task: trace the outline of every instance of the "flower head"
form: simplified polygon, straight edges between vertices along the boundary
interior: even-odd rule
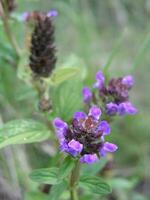
[[[74,115],[72,121],[70,125],[68,125],[64,122],[61,119],[57,118],[53,121],[53,124],[56,130],[56,132],[60,142],[60,149],[63,151],[68,153],[74,157],[80,156],[80,162],[90,164],[96,161],[97,161],[99,156],[105,156],[102,154],[109,152],[114,152],[112,151],[113,145],[112,143],[112,148],[111,147],[106,149],[106,144],[108,143],[104,141],[104,136],[110,134],[110,127],[107,121],[100,121],[99,119],[101,115],[101,109],[96,106],[92,106],[89,111],[88,115],[87,115],[83,112],[78,112],[74,113]],[[116,150],[117,148],[115,144]],[[115,152],[115,147],[114,150]]]
[[[82,91],[83,97],[83,99],[85,103],[89,103],[92,97],[92,93],[88,87],[84,87]]]
[[[128,75],[122,78],[122,84],[126,85],[129,89],[134,85],[134,79],[132,75]]]
[[[84,88],[83,89],[83,102],[90,106],[89,101],[91,104],[93,99],[95,104],[95,102],[98,104],[100,100],[104,106],[105,114],[112,116],[119,114],[120,116],[129,115],[133,115],[137,113],[137,109],[129,102],[129,92],[132,87],[134,84],[134,79],[132,75],[128,75],[123,77],[115,78],[110,79],[107,85],[105,83],[105,79],[104,74],[100,71],[99,70],[96,74],[96,83],[94,84],[94,88],[98,88],[98,95],[94,93],[91,93],[90,89],[86,87]]]
[[[55,30],[53,24],[52,17],[47,14],[39,12],[33,12],[33,14],[32,16],[35,22],[35,25],[34,30],[32,34],[30,54],[30,64],[29,64],[32,71],[35,75],[41,77],[45,77],[45,78],[50,76],[52,72],[55,67],[56,63],[56,51],[54,43],[54,32]]]
[[[103,88],[105,80],[105,78],[102,72],[100,71],[99,70],[96,74],[96,78],[95,76],[96,80],[96,83],[92,86],[95,88],[99,88],[101,90]]]

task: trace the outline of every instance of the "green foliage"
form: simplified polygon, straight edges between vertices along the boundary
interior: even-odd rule
[[[109,182],[113,189],[132,189],[135,185],[137,182],[137,181],[130,180],[123,178],[113,178],[113,179],[109,181]]]
[[[51,184],[52,185],[58,184],[61,182],[58,179],[58,168],[54,167],[50,168],[37,169],[35,170],[29,175],[32,180],[39,183]]]
[[[64,160],[60,167],[58,174],[58,178],[61,179],[62,179],[68,176],[73,168],[75,164],[75,160],[70,156],[67,156]]]
[[[50,135],[50,131],[46,128],[46,126],[41,123],[37,122],[33,120],[27,120],[21,119],[23,120],[15,120],[8,122],[3,126],[0,129],[0,148],[4,147],[8,145],[15,144],[23,144],[36,142],[40,142],[47,139]]]
[[[75,76],[76,76],[81,73],[81,68],[78,67],[74,68],[70,67],[67,67],[63,68],[59,68],[54,71],[51,77],[51,83],[54,84],[60,84],[62,82],[72,78]]]
[[[103,180],[99,177],[93,176],[82,176],[80,179],[79,186],[84,188],[88,190],[91,193],[99,195],[105,195],[110,193],[111,191],[111,187]]]
[[[82,97],[81,90],[82,92],[83,83],[78,79],[72,79],[61,84],[53,90],[53,91],[52,95],[54,111],[53,109],[54,116],[58,116],[62,118],[63,120],[67,121],[71,119],[74,112],[80,109],[82,104]]]
[[[36,200],[34,199],[39,200],[48,200],[48,199],[47,195],[43,194],[39,192],[30,192],[26,194],[25,193],[25,197],[24,200]]]
[[[51,189],[51,191],[49,195],[50,198],[48,199],[53,200],[59,200],[62,195],[62,194],[65,190],[66,188],[67,190],[67,182],[66,181],[62,181],[62,182],[56,185],[53,185]]]
[[[88,175],[88,174],[92,175],[96,175],[97,173],[101,171],[106,164],[107,163],[107,159],[105,158],[101,158],[98,162],[94,163],[91,165],[84,165],[82,168],[82,174],[84,175]]]

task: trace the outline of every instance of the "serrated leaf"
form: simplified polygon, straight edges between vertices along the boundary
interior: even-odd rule
[[[67,187],[67,182],[65,181],[62,182],[56,185],[53,185],[51,189],[50,195],[49,195],[51,200],[59,200],[59,198],[60,198],[62,194],[65,190]]]
[[[89,189],[87,190],[94,194],[102,195],[109,194],[111,191],[111,187],[102,179],[98,177],[92,176],[82,176],[80,180],[79,185],[80,187],[84,187],[84,188]]]
[[[1,127],[0,130],[0,148],[4,147],[8,145],[15,144],[23,144],[27,143],[40,142],[47,139],[50,135],[50,133],[46,126],[41,123],[37,122],[33,120],[26,120],[23,119],[19,120],[15,120],[8,122]]]
[[[75,164],[75,163],[72,157],[71,156],[67,156],[64,160],[60,168],[58,175],[59,178],[62,179],[68,176],[73,168]]]
[[[58,179],[58,168],[54,167],[50,168],[37,169],[30,173],[32,174],[29,175],[32,180],[39,183],[42,183],[54,185],[60,183]]]

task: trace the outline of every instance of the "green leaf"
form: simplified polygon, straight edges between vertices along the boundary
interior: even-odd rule
[[[31,85],[31,70],[29,66],[27,65],[29,65],[28,61],[29,57],[28,52],[24,50],[23,52],[22,50],[22,54],[19,61],[18,66],[17,73],[17,77],[23,81],[27,83],[25,84]]]
[[[72,56],[66,58],[68,59],[62,64],[61,63],[61,67],[57,68],[56,69],[51,76],[50,81],[50,83],[54,84],[56,84],[54,85],[59,84],[64,81],[68,80],[75,77],[79,77],[79,75],[81,79],[84,79],[86,75],[86,69],[85,64],[82,59],[81,59],[75,55],[70,55]]]
[[[70,79],[75,76],[79,74],[80,74],[81,71],[80,68],[76,67],[77,68],[73,67],[75,68],[71,67],[66,67],[64,68],[59,68],[55,70],[51,77],[51,80],[53,84],[58,84],[66,80]]]
[[[66,121],[70,120],[70,119],[75,111],[80,110],[82,105],[82,92],[83,83],[78,79],[72,79],[74,80],[67,81],[63,83],[54,89],[52,96],[53,105],[54,111],[54,115],[61,117],[62,119]]]
[[[62,179],[68,176],[73,168],[75,164],[74,160],[71,156],[67,156],[64,160],[60,168],[58,175],[59,178]]]
[[[102,195],[107,194],[111,192],[111,188],[105,181],[98,177],[92,176],[85,176],[81,177],[79,184],[80,187],[83,187],[89,191],[94,194]]]
[[[83,165],[82,170],[82,174],[84,175],[88,175],[88,174],[92,175],[96,175],[97,173],[101,171],[106,164],[107,163],[107,159],[106,158],[102,158],[97,162],[96,162],[91,165]]]
[[[50,168],[37,169],[30,173],[32,174],[29,175],[32,180],[39,183],[42,183],[54,185],[59,183],[58,176],[58,168],[54,167]]]
[[[8,122],[1,127],[0,130],[0,148],[4,147],[8,145],[15,144],[23,144],[27,143],[40,142],[47,139],[50,135],[50,133],[46,126],[41,123],[37,122],[33,120],[27,120],[22,119],[18,120],[15,120]]]
[[[123,178],[114,178],[108,182],[110,183],[110,184],[112,188],[117,189],[132,189],[137,183],[138,182],[134,180],[130,180]]]
[[[25,193],[25,195],[24,200],[36,200],[34,199],[39,200],[48,200],[47,195],[44,194],[40,192],[28,192],[30,193]]]
[[[60,198],[62,194],[65,190],[67,187],[67,182],[65,181],[62,182],[56,185],[53,185],[51,189],[50,195],[49,195],[51,200],[59,200],[59,198]]]

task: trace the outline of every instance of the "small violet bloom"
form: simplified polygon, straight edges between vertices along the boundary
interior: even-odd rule
[[[83,163],[91,164],[97,161],[98,159],[97,155],[95,154],[86,154],[84,155],[80,158],[80,162]]]
[[[132,75],[128,75],[122,78],[122,83],[128,87],[129,88],[131,88],[134,84],[134,79]]]
[[[83,148],[83,144],[82,144],[79,142],[73,139],[68,143],[68,147],[69,147],[75,151],[79,153],[81,152]]]
[[[92,97],[92,93],[88,87],[84,87],[82,91],[83,97],[84,104],[85,103],[89,103]]]
[[[100,150],[100,154],[101,156],[105,156],[106,154],[106,153],[110,152],[111,153],[115,152],[118,148],[117,145],[113,144],[114,143],[105,142],[103,146]]]
[[[27,12],[22,13],[21,17],[21,21],[26,22],[27,22],[30,16],[30,13],[26,11]]]
[[[110,102],[111,103],[107,103],[106,106],[106,113],[109,115],[116,115],[118,112],[118,105],[116,103]]]
[[[47,13],[47,17],[56,17],[58,14],[59,13],[55,10],[51,10]]]
[[[97,161],[98,159],[98,155],[100,156],[104,156],[108,152],[113,152],[117,150],[117,146],[108,142],[105,142],[105,135],[111,134],[110,133],[110,127],[107,121],[102,121],[99,119],[101,115],[101,109],[96,106],[92,106],[89,111],[88,115],[83,112],[75,112],[72,121],[70,125],[68,125],[63,121],[59,118],[56,118],[53,122],[54,127],[55,127],[58,138],[59,138],[61,152],[62,151],[70,154],[71,156],[76,157],[78,156],[80,158],[80,162],[83,163],[91,164]]]
[[[129,115],[133,115],[137,113],[137,109],[129,102],[122,102],[124,103],[120,103],[118,107],[118,111],[120,116],[123,116],[128,114]]]
[[[105,78],[102,72],[100,71],[99,70],[96,74],[96,82],[93,86],[94,88],[98,88],[100,91],[104,86]]]
[[[100,108],[99,108],[96,106],[92,106],[89,111],[89,115],[96,119],[97,121],[99,119],[101,115],[101,111]]]

